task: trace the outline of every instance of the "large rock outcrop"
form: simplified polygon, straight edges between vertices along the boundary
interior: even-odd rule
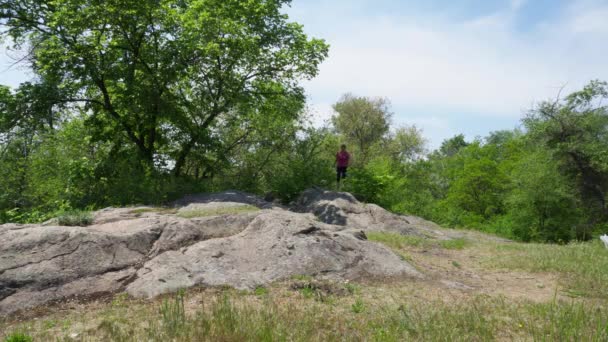
[[[310,275],[337,280],[367,278],[424,277],[417,270],[382,245],[367,241],[365,230],[382,230],[435,238],[447,238],[436,226],[424,220],[392,214],[377,206],[359,203],[349,194],[312,189],[304,193],[291,210],[272,204],[252,195],[234,191],[217,194],[190,196],[174,203],[174,209],[136,208],[105,209],[95,213],[93,224],[87,227],[68,227],[48,225],[0,225],[0,315],[71,297],[86,297],[122,291],[137,297],[151,297],[178,289],[201,285],[229,285],[237,288],[248,289],[295,275]]]

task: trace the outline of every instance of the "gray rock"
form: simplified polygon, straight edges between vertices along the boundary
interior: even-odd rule
[[[94,213],[94,223],[87,227],[65,227],[53,225],[0,225],[0,315],[71,297],[83,298],[125,290],[135,297],[152,297],[159,294],[198,285],[210,286],[225,285],[247,289],[297,275],[308,275],[334,280],[407,277],[420,278],[424,276],[384,246],[367,240],[365,231],[380,230],[440,238],[440,233],[433,224],[416,218],[394,215],[377,206],[361,204],[349,194],[329,192],[315,189],[304,193],[291,211],[255,196],[237,191],[189,196],[174,203],[176,211],[162,210],[158,212],[149,207],[127,208],[107,208]],[[177,211],[241,206],[245,204],[256,206],[259,211],[185,219],[172,213]]]
[[[365,204],[360,202],[350,193],[333,192],[317,188],[313,188],[303,192],[296,202],[292,206],[292,210],[303,213],[312,213],[320,220],[326,223],[344,226],[355,229],[371,231],[384,231],[437,239],[448,239],[453,238],[440,230],[438,225],[418,217],[394,214],[374,204]]]

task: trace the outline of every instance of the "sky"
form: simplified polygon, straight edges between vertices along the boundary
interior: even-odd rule
[[[578,0],[462,0],[458,1],[438,0],[415,1],[407,0],[294,0],[287,12],[291,19],[304,25],[305,31],[312,36],[325,39],[331,46],[328,59],[321,65],[318,77],[304,84],[317,125],[333,115],[331,105],[347,92],[362,96],[380,96],[388,98],[392,104],[394,125],[415,125],[423,130],[431,148],[437,148],[444,139],[463,133],[469,140],[484,136],[493,131],[518,127],[524,114],[541,101],[555,98],[563,87],[562,94],[577,90],[593,79],[608,80],[608,1]]]
[[[468,140],[485,136],[492,131],[517,128],[523,115],[541,101],[555,98],[561,89],[566,93],[577,90],[593,79],[608,80],[608,0],[424,0],[293,0],[291,6],[285,9],[291,20],[303,24],[305,32],[313,37],[325,39],[330,45],[329,56],[320,67],[319,75],[312,80],[303,82],[315,124],[320,126],[334,114],[331,106],[345,93],[371,97],[379,96],[388,98],[392,104],[394,126],[415,125],[422,129],[431,149],[438,147],[443,140],[463,132]],[[15,86],[31,77],[26,68],[11,65],[15,54],[0,48],[0,84]]]

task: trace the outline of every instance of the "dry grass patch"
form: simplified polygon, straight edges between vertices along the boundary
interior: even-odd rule
[[[415,284],[366,286],[357,284],[357,290],[328,300],[319,300],[314,296],[306,296],[286,283],[268,287],[263,294],[225,289],[196,290],[169,295],[154,301],[146,302],[123,297],[90,310],[70,311],[19,323],[0,323],[0,339],[15,333],[25,334],[37,340],[130,341],[285,341],[429,341],[464,341],[537,339],[544,340],[606,340],[608,336],[608,310],[605,306],[555,300],[547,303],[535,303],[527,301],[509,301],[502,297],[474,295],[456,300],[447,295],[433,295]]]
[[[252,205],[244,205],[246,204],[238,206],[232,206],[212,208],[205,209],[183,210],[178,212],[177,216],[185,218],[191,218],[213,216],[225,215],[240,214],[259,211],[262,210]]]

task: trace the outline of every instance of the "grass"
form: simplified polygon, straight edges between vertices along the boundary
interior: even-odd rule
[[[213,293],[179,293],[154,302],[131,301],[120,307],[109,306],[89,312],[78,312],[69,317],[72,321],[67,329],[46,329],[40,320],[22,323],[4,330],[9,337],[18,332],[36,340],[71,340],[70,335],[77,334],[79,340],[94,341],[346,341],[481,341],[490,340],[603,341],[608,339],[608,308],[602,305],[594,306],[579,302],[556,301],[541,303],[508,301],[501,297],[475,296],[466,301],[454,301],[438,298],[421,298],[398,287],[366,287],[361,297],[345,296],[330,302],[310,301],[299,296],[293,290],[277,289],[262,298],[254,294],[242,295],[233,290],[224,290]]]
[[[86,226],[90,225],[93,221],[93,217],[91,212],[87,211],[75,210],[70,210],[72,211],[67,211],[57,217],[57,223],[62,226]]]
[[[29,335],[21,333],[16,332],[6,337],[5,342],[31,342],[34,340]]]
[[[464,248],[469,245],[469,241],[463,238],[459,238],[448,240],[436,240],[415,236],[403,235],[394,233],[378,232],[369,232],[367,235],[369,240],[381,243],[391,248],[399,250],[408,247],[431,248],[435,247],[440,248],[460,250],[464,249]]]
[[[572,296],[579,296],[594,298],[608,299],[608,250],[598,241],[583,243],[572,243],[565,246],[544,244],[525,244],[521,243],[501,244],[488,245],[492,252],[486,263],[493,267],[522,270],[532,272],[552,272],[560,274],[560,281]]]
[[[150,213],[169,214],[173,214],[177,213],[177,209],[173,208],[157,207],[152,207],[148,208],[140,208],[134,209],[130,211],[131,214],[140,215],[146,213]]]
[[[556,273],[573,298],[560,296],[556,287],[555,294],[545,302],[538,302],[519,297],[511,297],[474,291],[456,292],[431,284],[409,281],[367,284],[355,283],[323,283],[307,275],[294,276],[285,282],[257,288],[253,291],[240,291],[224,288],[183,291],[151,301],[134,300],[121,293],[107,302],[82,309],[55,310],[51,308],[48,315],[19,322],[0,319],[0,341],[23,341],[66,340],[101,341],[406,341],[476,341],[499,340],[584,341],[608,341],[608,251],[599,242],[570,244],[565,246],[495,242],[490,239],[477,242],[461,239],[442,241],[375,232],[367,238],[385,244],[399,252],[409,252],[418,260],[434,257],[435,253],[427,253],[428,248],[450,249],[439,253],[455,259],[443,259],[445,267],[458,272],[471,270],[473,261],[487,271],[498,269]]]
[[[261,210],[255,206],[245,205],[222,207],[208,209],[202,209],[183,211],[178,212],[177,215],[184,218],[192,218],[201,217],[214,216],[234,214],[239,214],[253,212]]]

